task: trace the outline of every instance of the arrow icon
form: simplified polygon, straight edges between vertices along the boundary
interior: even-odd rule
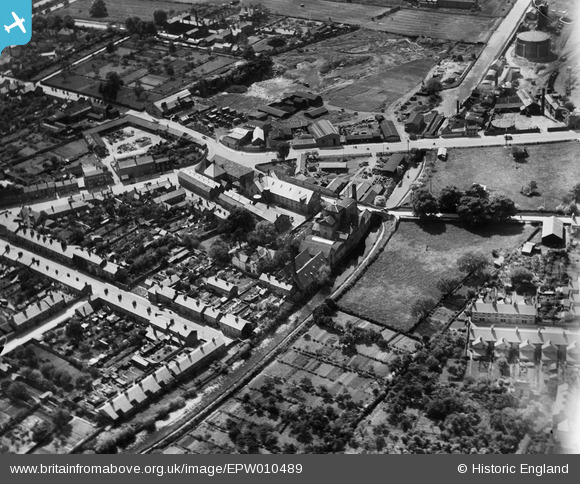
[[[26,33],[26,31],[23,24],[24,24],[25,20],[23,18],[19,18],[15,12],[12,12],[12,16],[14,17],[15,22],[9,26],[4,26],[7,33],[11,33],[10,32],[13,28],[18,27],[22,30],[23,33]]]

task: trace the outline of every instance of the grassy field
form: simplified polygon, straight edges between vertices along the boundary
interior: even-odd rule
[[[580,181],[580,165],[578,161],[580,154],[580,145],[575,142],[566,142],[562,143],[526,146],[529,156],[525,163],[515,163],[510,151],[503,147],[497,147],[449,150],[448,162],[437,163],[431,182],[431,190],[436,194],[446,185],[454,185],[460,188],[465,188],[475,182],[485,185],[495,194],[503,194],[509,196],[524,210],[538,209],[541,205],[547,209],[553,209],[561,203],[562,196]],[[526,197],[520,194],[520,189],[532,180],[537,182],[540,196]]]
[[[476,43],[481,42],[486,42],[489,38],[493,29],[496,19],[488,17],[456,14],[450,14],[446,12],[421,10],[401,9],[393,14],[365,25],[366,28],[404,35],[421,36],[443,39]]]
[[[491,258],[492,249],[510,249],[522,244],[531,232],[531,228],[515,225],[507,225],[494,229],[488,228],[478,232],[470,231],[458,225],[439,223],[429,223],[422,226],[412,222],[402,222],[384,251],[354,287],[342,298],[341,304],[345,309],[386,324],[393,328],[406,331],[413,325],[414,321],[410,314],[410,309],[414,301],[420,297],[431,297],[438,300],[441,294],[434,284],[443,276],[460,275],[455,267],[456,261],[463,253],[474,250],[483,252]]]
[[[369,112],[378,111],[391,104],[417,86],[436,63],[433,58],[412,61],[390,69],[386,69],[376,74],[365,77],[355,83],[342,87],[331,89],[327,94],[328,99],[331,104],[353,110]]]
[[[89,15],[89,10],[94,0],[77,0],[68,7],[57,10],[56,13],[62,16],[66,15],[70,15],[74,18],[79,19],[106,22],[124,22],[129,16],[137,16],[143,20],[152,20],[154,10],[164,10],[168,12],[179,12],[189,10],[190,5],[186,3],[161,0],[118,0],[106,2],[108,16],[103,18],[94,18]]]
[[[272,13],[287,16],[298,17],[315,20],[326,20],[331,16],[333,20],[344,23],[358,24],[371,22],[371,18],[385,12],[388,7],[371,5],[348,4],[337,6],[335,2],[316,0],[260,0],[259,3],[269,8]],[[138,16],[144,20],[152,19],[154,11],[160,9],[169,12],[179,12],[189,10],[194,4],[207,3],[221,5],[228,2],[221,0],[193,0],[171,1],[164,0],[160,1],[154,0],[117,0],[113,2],[107,2],[108,17],[101,19],[90,18],[89,9],[93,0],[78,0],[69,7],[57,10],[60,15],[70,15],[74,18],[110,22],[124,22],[128,16]],[[306,7],[300,7],[303,2]]]

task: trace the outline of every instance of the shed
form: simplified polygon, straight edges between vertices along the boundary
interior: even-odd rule
[[[542,243],[546,245],[561,245],[564,240],[564,224],[562,220],[554,216],[544,219],[542,229]]]

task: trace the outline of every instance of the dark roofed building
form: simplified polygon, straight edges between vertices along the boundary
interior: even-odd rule
[[[542,227],[542,243],[546,245],[553,246],[559,246],[563,244],[564,238],[564,225],[563,221],[556,217],[553,216],[548,218],[544,219]]]
[[[406,158],[404,153],[394,153],[382,167],[378,168],[381,172],[387,174],[391,174],[395,173],[397,169],[401,164],[405,163]]]
[[[423,130],[425,126],[424,115],[418,112],[414,112],[409,118],[405,124],[405,130],[410,133],[418,133]]]
[[[390,120],[386,120],[380,123],[380,128],[382,133],[383,139],[387,142],[400,142],[401,140],[400,136],[398,132],[394,123]]]
[[[285,111],[271,106],[263,105],[265,106],[260,106],[256,109],[259,111],[275,117],[278,118],[283,118],[288,117],[291,113]]]
[[[313,118],[317,118],[324,115],[328,114],[328,110],[326,107],[322,106],[322,107],[315,108],[308,111],[304,113],[306,117]]]

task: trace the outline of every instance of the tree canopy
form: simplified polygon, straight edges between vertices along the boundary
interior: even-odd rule
[[[432,215],[438,213],[438,206],[437,201],[433,195],[426,189],[418,189],[413,192],[411,201],[413,209],[415,215],[421,218],[425,218]]]
[[[471,251],[464,254],[458,259],[457,264],[458,269],[462,272],[467,273],[479,273],[489,265],[489,261],[485,254],[479,252]]]
[[[91,17],[98,18],[102,18],[108,16],[108,13],[106,5],[104,1],[105,0],[94,0],[90,8],[89,9],[89,14]]]

